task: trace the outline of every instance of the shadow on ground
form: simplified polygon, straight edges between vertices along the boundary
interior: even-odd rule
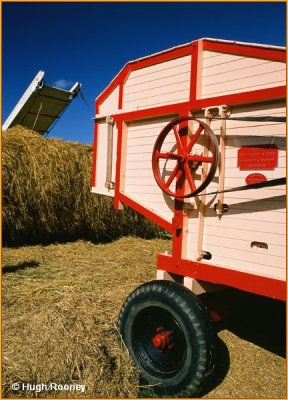
[[[2,272],[3,274],[16,272],[20,270],[24,270],[28,268],[34,268],[38,267],[40,263],[36,261],[32,260],[33,261],[28,261],[20,263],[16,265],[6,265],[2,267]]]

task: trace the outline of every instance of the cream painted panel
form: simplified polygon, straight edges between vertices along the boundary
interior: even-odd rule
[[[280,280],[285,281],[286,279],[285,259],[278,257],[269,257],[271,264],[270,266],[263,264],[263,261],[267,256],[258,257],[255,253],[254,257],[250,254],[250,259],[256,260],[252,262],[241,259],[241,262],[238,257],[244,257],[240,254],[244,252],[232,250],[225,250],[225,255],[223,258],[223,253],[217,253],[218,247],[214,247],[213,259],[213,263],[220,266],[228,268],[232,270],[236,270],[252,274],[259,276],[263,276]],[[281,264],[282,268],[277,267]],[[213,252],[213,248],[211,248],[211,252]],[[272,268],[272,264],[275,265]]]
[[[154,144],[160,132],[172,119],[177,116],[173,115],[160,118],[156,118],[147,120],[135,121],[128,124],[126,164],[124,193],[142,206],[154,212],[171,223],[173,215],[174,201],[168,196],[164,194],[155,181],[152,169],[152,155]],[[175,140],[171,135],[167,137],[166,147],[170,148],[174,146]]]
[[[163,78],[161,86],[155,85],[155,80],[149,85],[137,85],[137,87],[134,87],[134,91],[130,93],[125,92],[125,102],[134,101],[140,99],[146,98],[147,96],[151,97],[158,96],[162,94],[187,91],[189,88],[189,80],[178,82],[171,84],[169,77],[164,80]],[[169,92],[167,92],[167,85],[169,88]],[[143,86],[143,90],[142,88],[138,86]]]
[[[119,86],[117,86],[112,92],[104,101],[100,106],[99,109],[100,107],[99,113],[103,115],[111,115],[117,111],[118,111],[119,90]]]
[[[96,155],[96,187],[93,187],[93,192],[101,194],[110,196],[114,196],[114,189],[107,189],[105,186],[106,179],[107,159],[107,148],[108,142],[107,125],[106,123],[98,124],[97,152]],[[117,133],[114,129],[113,134],[113,147],[112,170],[112,181],[116,182],[115,181],[116,158],[117,138]]]
[[[254,65],[250,67],[235,70],[227,71],[220,73],[214,73],[210,75],[205,77],[205,86],[213,85],[218,84],[220,78],[224,82],[230,82],[236,79],[242,85],[245,79],[254,78],[258,82],[259,78],[259,74],[261,75],[261,82],[263,82],[263,79],[269,82],[273,81],[273,79],[279,80],[278,74],[283,72],[283,78],[286,71],[286,67],[284,63],[276,63],[259,65]],[[259,73],[259,68],[262,71]]]
[[[141,179],[141,185],[139,185],[139,181],[138,180],[138,184],[132,183],[131,184],[129,179],[129,184],[126,183],[125,188],[125,192],[127,193],[131,193],[135,194],[137,193],[141,195],[142,194],[155,194],[159,195],[159,188],[155,180],[154,179],[154,183],[150,181],[148,184],[144,184],[144,183]],[[161,196],[162,198],[162,194],[161,192]]]
[[[201,91],[201,98],[216,96],[266,88],[285,85],[286,83],[286,70],[285,63],[254,58],[221,53],[217,53],[204,51],[202,70],[202,84],[200,81]]]
[[[271,61],[260,59],[253,59],[253,63],[251,66],[251,58],[241,58],[243,59],[238,59],[225,63],[216,64],[212,66],[205,62],[205,67],[203,67],[202,73],[202,77],[208,78],[209,77],[221,75],[226,74],[234,74],[234,76],[239,73],[245,74],[245,71],[248,70],[252,75],[260,69],[267,72],[271,70],[282,70],[286,66],[281,62]],[[223,64],[225,64],[225,68],[223,68]]]
[[[279,251],[277,255],[271,254],[271,247],[267,249],[262,249],[255,247],[251,248],[251,243],[246,242],[246,246],[240,241],[233,246],[233,241],[227,241],[221,240],[221,253],[219,250],[219,241],[215,238],[214,242],[208,243],[204,239],[203,246],[203,250],[211,252],[212,256],[212,260],[215,256],[219,256],[223,255],[227,258],[249,262],[253,264],[261,264],[263,268],[263,266],[270,267],[274,265],[276,269],[285,269],[285,250],[286,249],[282,248],[283,251],[281,255]],[[235,245],[237,245],[237,250],[235,250]],[[257,241],[257,238],[254,239]]]
[[[236,60],[239,60],[247,58],[244,56],[237,55],[225,53],[215,52],[213,52],[205,50],[203,53],[203,62],[205,59],[206,64],[204,65],[211,66],[216,65],[221,63],[225,63],[232,62]]]
[[[169,70],[173,70],[173,69],[183,65],[190,66],[191,62],[191,56],[183,56],[185,57],[176,58],[165,62],[159,63],[145,67],[145,68],[138,69],[131,72],[128,78],[129,82],[139,77],[139,76],[142,77],[146,75],[150,75],[160,71],[166,71],[165,73],[167,74]]]
[[[271,277],[285,280],[286,256],[286,189],[284,185],[275,187],[249,190],[224,194],[224,203],[228,204],[230,210],[219,218],[213,207],[218,201],[218,195],[206,196],[207,207],[205,213],[203,243],[202,250],[211,252],[212,260],[202,260],[206,263],[263,276]],[[237,121],[227,120],[225,164],[225,189],[246,185],[245,178],[252,173],[263,173],[269,180],[286,176],[286,128],[284,123]],[[273,170],[240,171],[237,165],[237,156],[239,148],[246,145],[272,144],[276,144],[279,149],[278,166]],[[258,104],[232,108],[231,117],[258,116],[262,115],[271,116],[285,116],[285,106],[282,101],[274,103]],[[187,206],[188,220],[187,259],[196,259],[198,248],[198,208],[199,202],[191,199]],[[219,139],[219,129],[222,121],[213,120],[211,126]],[[262,249],[250,246],[253,241],[267,243],[269,249]],[[217,183],[217,177],[216,182],[208,186],[207,192],[214,190]],[[189,209],[194,205],[196,210]],[[197,116],[202,117],[198,112]]]
[[[124,108],[123,106],[125,112],[126,105],[128,110],[137,110],[155,106],[173,104],[177,102],[183,102],[189,100],[189,88],[181,92],[169,91],[169,86],[166,87],[166,92],[161,93],[156,95],[149,96],[149,93],[145,92],[145,94],[142,98],[125,101]]]
[[[233,71],[241,72],[247,70],[251,68],[251,72],[252,70],[257,68],[267,72],[270,70],[278,69],[282,70],[282,68],[286,65],[282,62],[278,61],[271,61],[263,59],[241,57],[230,55],[218,53],[219,54],[218,58],[214,58],[212,63],[210,59],[206,60],[204,57],[203,62],[203,67],[202,76],[207,77],[212,77],[212,71],[216,75],[225,73],[229,73]],[[222,66],[225,65],[225,68]]]
[[[124,85],[123,98],[123,109],[132,110],[142,109],[148,107],[163,105],[178,102],[188,101],[190,94],[191,57],[192,56],[186,56],[157,64],[131,72],[127,80]]]
[[[229,249],[237,247],[240,251],[244,251],[245,253],[260,254],[266,257],[269,250],[269,256],[275,256],[281,258],[285,258],[286,254],[286,248],[277,244],[271,244],[266,242],[259,241],[267,244],[268,249],[256,247],[255,242],[259,242],[258,237],[251,241],[247,240],[241,240],[237,238],[235,243],[233,245],[233,239],[225,237],[220,238],[209,235],[210,236],[206,235],[204,242],[204,246],[213,246],[213,248],[221,243],[221,247]],[[268,257],[264,262],[269,263],[266,265],[272,265],[268,261]],[[206,247],[206,250],[209,250],[209,247]]]
[[[126,82],[124,89],[126,95],[128,95],[137,92],[146,90],[155,87],[155,83],[159,87],[163,86],[163,84],[168,83],[168,84],[176,80],[180,82],[185,81],[183,82],[189,81],[190,75],[189,77],[190,71],[190,66],[188,63],[187,65],[176,67],[178,68],[170,69],[165,71],[161,71],[151,74],[138,77],[132,80]],[[158,83],[158,79],[160,82]]]
[[[202,87],[202,98],[218,96],[223,95],[243,92],[257,90],[279,86],[285,85],[286,83],[285,77],[286,73],[283,72],[280,77],[279,74],[270,75],[259,75],[257,80],[255,77],[251,77],[240,79],[235,78],[229,81],[221,80],[209,85],[204,84]]]
[[[212,225],[214,226],[209,226],[209,232],[206,231],[206,240],[209,240],[209,237],[213,242],[213,238],[219,238],[219,243],[226,238],[231,238],[237,240],[246,240],[250,242],[257,240],[261,242],[268,243],[268,249],[270,245],[274,245],[286,248],[285,237],[284,235],[278,233],[271,235],[270,232],[257,232],[256,236],[255,231],[251,231],[243,229],[239,229],[237,233],[237,238],[235,235],[235,227],[231,228],[227,227]],[[195,238],[197,234],[197,219],[189,219],[189,233]],[[195,241],[188,242],[189,245],[197,243]]]

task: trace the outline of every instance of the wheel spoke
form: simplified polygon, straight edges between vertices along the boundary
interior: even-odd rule
[[[186,177],[188,181],[190,187],[193,192],[196,190],[196,189],[193,178],[191,172],[191,171],[187,162],[184,164],[184,168],[186,173]]]
[[[176,140],[178,147],[178,151],[182,153],[182,155],[184,151],[183,144],[182,144],[179,132],[176,127],[177,126],[173,126],[173,129]]]
[[[156,154],[155,154],[157,159],[161,158],[164,159],[172,159],[179,160],[183,157],[179,154],[178,154],[171,152],[162,153],[158,151],[157,150]]]
[[[189,153],[191,152],[192,148],[196,142],[204,128],[202,125],[200,125],[195,133],[192,138],[190,142],[187,147],[186,152]]]
[[[204,162],[209,163],[213,163],[214,158],[212,157],[206,156],[206,157],[202,155],[187,155],[187,159],[190,161]]]
[[[178,163],[174,168],[170,176],[165,184],[165,185],[168,190],[172,182],[176,176],[179,168]]]

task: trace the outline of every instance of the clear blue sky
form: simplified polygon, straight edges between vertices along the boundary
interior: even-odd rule
[[[2,73],[3,90],[2,95],[2,124],[38,71],[45,70],[45,83],[54,86],[57,81],[69,90],[76,80],[82,83],[87,106],[79,96],[72,102],[48,136],[86,143],[92,143],[93,133],[94,100],[128,61],[138,58],[204,37],[208,37],[240,41],[263,43],[286,46],[286,2],[264,2],[154,2],[140,3],[136,2],[88,3],[83,2],[51,3],[2,3],[3,33],[2,40],[3,44]]]

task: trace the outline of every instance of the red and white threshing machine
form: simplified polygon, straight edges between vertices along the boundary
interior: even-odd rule
[[[157,262],[157,279],[139,287],[128,297],[121,310],[119,324],[122,337],[133,359],[142,372],[144,380],[152,385],[157,395],[183,397],[195,395],[203,386],[213,367],[213,331],[209,315],[198,295],[224,286],[284,301],[286,294],[285,156],[286,142],[285,116],[286,76],[286,53],[283,47],[210,39],[202,39],[127,63],[96,100],[92,192],[114,197],[114,205],[118,210],[127,205],[170,232],[173,237],[172,253],[159,254]]]

